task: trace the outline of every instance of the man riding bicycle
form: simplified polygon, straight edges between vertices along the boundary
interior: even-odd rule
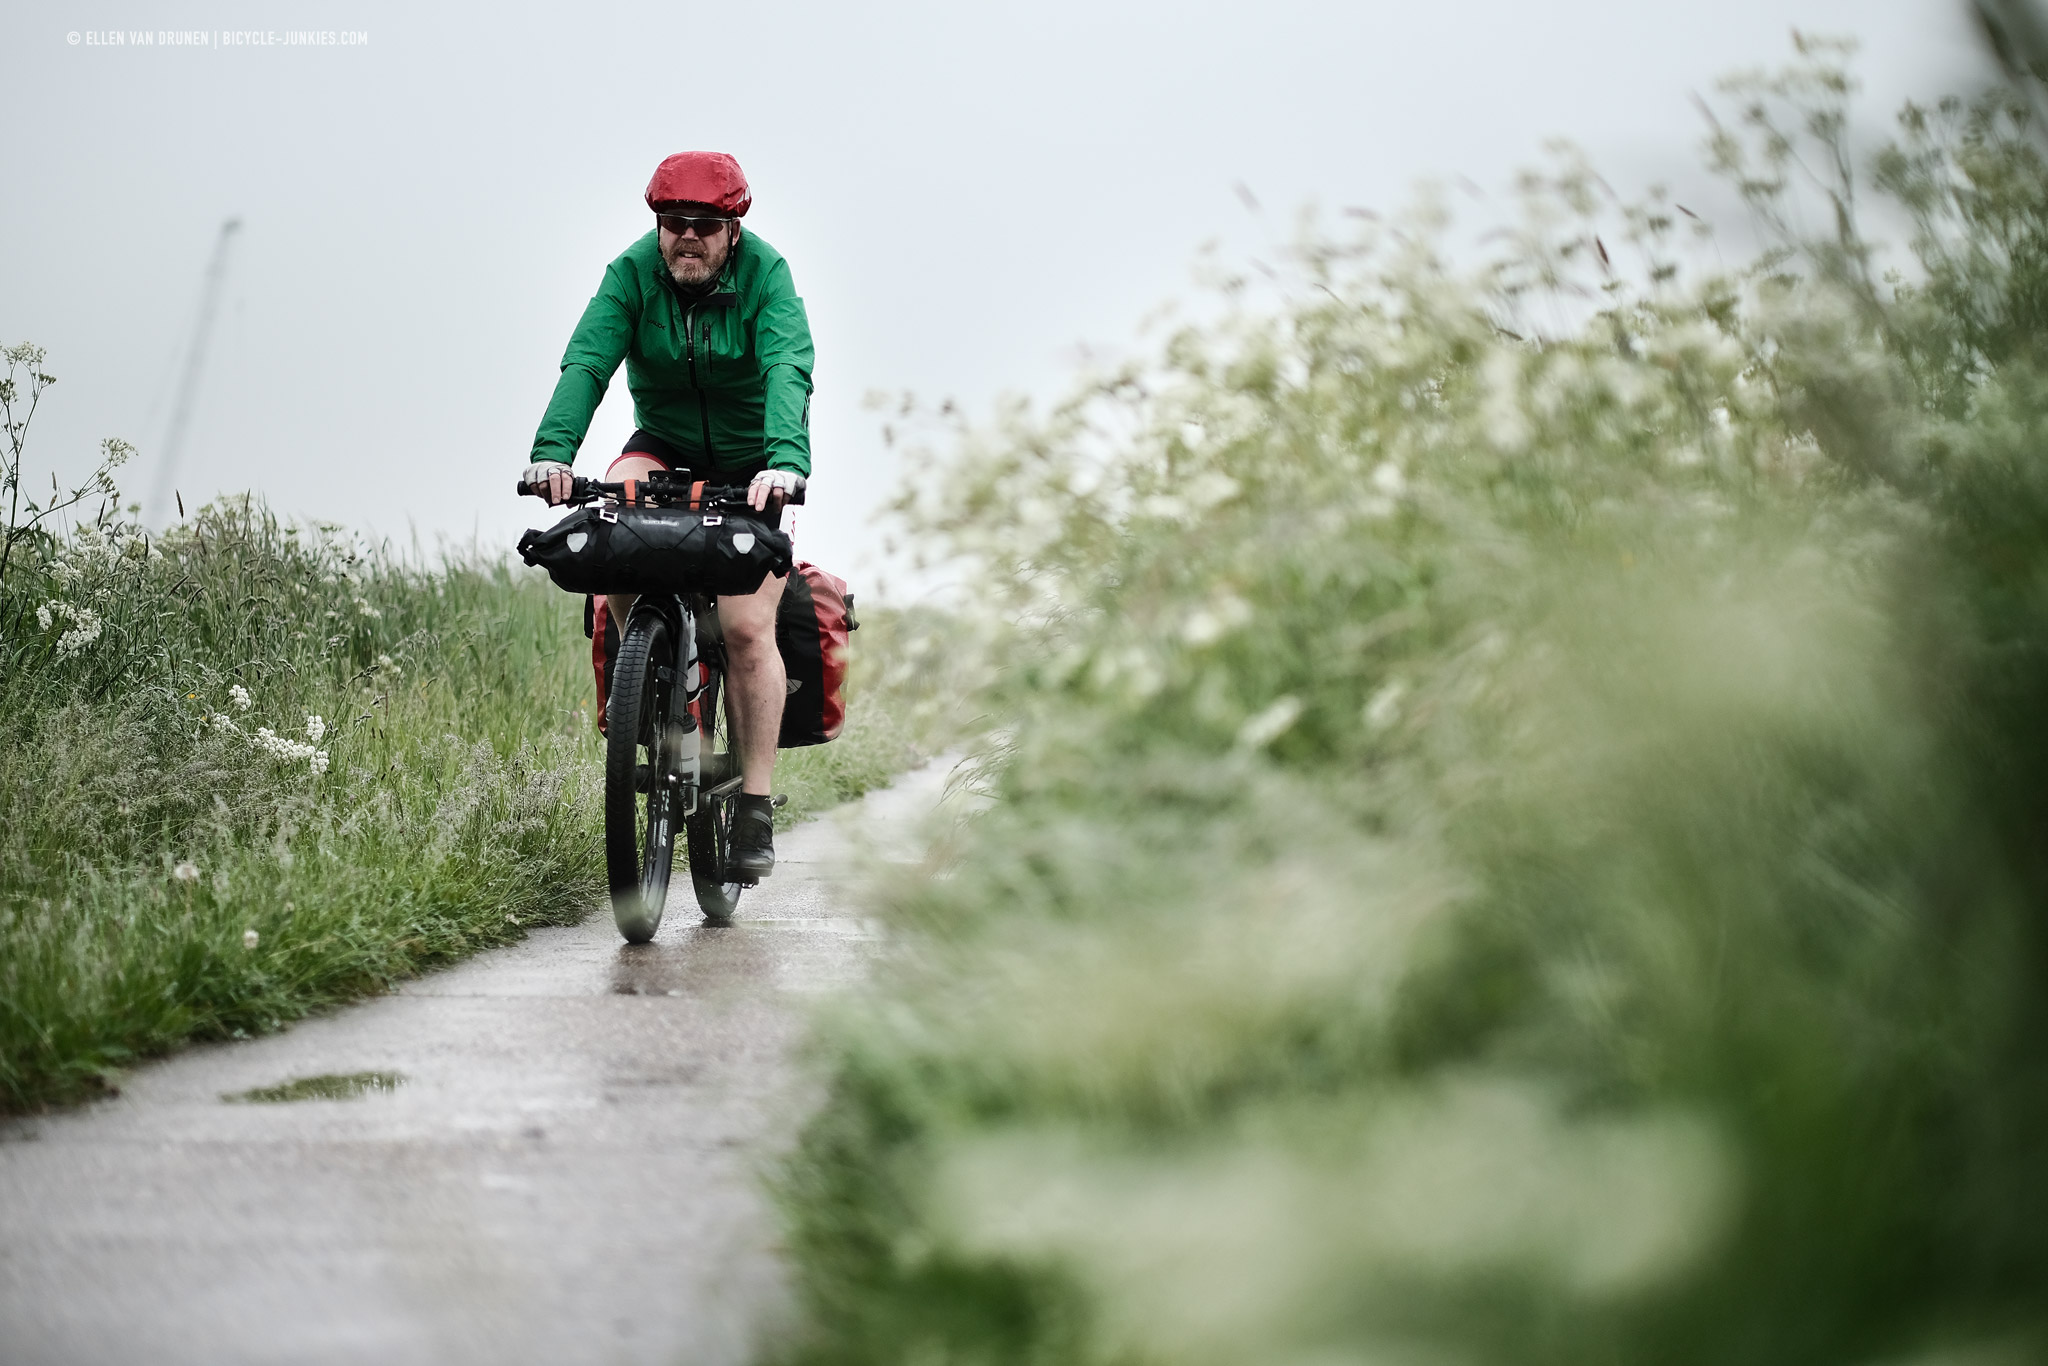
[[[537,432],[523,482],[554,505],[570,497],[572,463],[613,374],[624,360],[638,427],[607,471],[606,481],[645,478],[651,471],[685,469],[721,484],[746,484],[751,508],[779,519],[786,495],[810,472],[808,424],[813,348],[805,309],[782,255],[759,237],[740,230],[752,198],[738,162],[724,153],[693,151],[672,155],[658,166],[644,196],[657,225],[611,263],[569,341],[557,385]],[[774,629],[785,580],[771,574],[756,593],[716,598],[728,663],[727,687],[743,780],[727,867],[751,879],[773,870],[771,782],[787,684]],[[610,594],[604,613],[623,631],[635,598]]]

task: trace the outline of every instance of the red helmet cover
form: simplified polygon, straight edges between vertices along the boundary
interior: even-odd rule
[[[645,198],[650,208],[677,202],[704,204],[732,217],[743,217],[751,205],[751,196],[745,176],[736,160],[725,152],[687,151],[670,156],[660,163],[647,187]]]

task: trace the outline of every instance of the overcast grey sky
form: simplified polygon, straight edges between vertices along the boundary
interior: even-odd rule
[[[1437,4],[1072,0],[1006,6],[926,3],[473,4],[122,2],[8,6],[0,20],[0,97],[9,139],[0,171],[0,340],[42,343],[60,380],[37,421],[31,467],[80,469],[101,435],[123,435],[144,449],[128,485],[147,493],[213,239],[224,216],[243,219],[179,477],[187,506],[220,491],[255,488],[288,514],[505,544],[544,510],[510,495],[571,328],[608,261],[648,226],[640,191],[662,155],[697,146],[733,152],[755,188],[751,226],[789,257],[816,333],[815,492],[799,533],[808,557],[858,575],[878,541],[869,510],[899,476],[862,394],[906,389],[982,412],[1003,391],[1056,395],[1082,347],[1129,348],[1142,315],[1190,289],[1189,266],[1204,240],[1240,257],[1287,235],[1297,205],[1394,207],[1419,176],[1461,176],[1496,191],[1554,135],[1580,141],[1619,186],[1694,178],[1700,122],[1688,98],[1732,68],[1781,62],[1792,26],[1862,39],[1866,118],[1877,127],[1903,97],[1970,85],[1982,72],[1956,0],[1437,0]],[[170,30],[359,31],[362,46],[110,47],[104,34]],[[577,466],[596,473],[632,427],[621,374]],[[1266,209],[1250,214],[1232,187],[1242,182]]]

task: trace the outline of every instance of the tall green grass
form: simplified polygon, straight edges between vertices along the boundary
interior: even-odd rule
[[[110,466],[81,488],[73,524],[45,519],[14,538],[0,596],[0,1111],[74,1099],[114,1083],[128,1065],[190,1039],[250,1036],[546,924],[571,923],[602,903],[601,756],[580,600],[557,591],[543,575],[479,550],[424,565],[329,526],[287,526],[249,498],[224,500],[156,536],[122,517]],[[856,638],[849,729],[835,744],[784,755],[778,786],[792,797],[785,822],[860,793],[922,757],[938,696],[934,625],[883,611]],[[14,349],[21,395],[42,361],[31,349]]]
[[[134,1061],[186,1039],[254,1034],[542,924],[576,919],[596,899],[601,861],[575,605],[539,577],[478,555],[427,568],[362,545],[335,527],[288,527],[246,498],[218,503],[157,537],[123,521],[109,490],[94,520],[19,544],[0,593],[7,642],[0,674],[0,1100],[14,1108],[85,1095]]]
[[[1810,43],[1791,72],[1748,84],[1712,148],[1777,244],[1749,268],[1705,269],[1675,205],[1620,205],[1572,161],[1533,179],[1509,252],[1476,278],[1442,263],[1431,217],[1304,239],[1290,292],[1174,338],[1155,362],[1101,380],[1056,413],[966,434],[935,500],[909,506],[992,596],[982,777],[997,800],[925,873],[889,885],[879,902],[903,943],[873,988],[820,1031],[831,1090],[780,1182],[807,1321],[783,1355],[814,1362],[1814,1362],[2034,1360],[2048,1348],[2048,935],[2048,367],[2048,175],[2025,110],[2008,96],[1909,112],[1875,176],[1918,224],[1912,268],[1892,278],[1858,230],[1838,51]]]

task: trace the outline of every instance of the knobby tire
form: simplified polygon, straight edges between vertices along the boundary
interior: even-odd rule
[[[661,921],[672,866],[679,802],[676,790],[665,781],[669,765],[665,751],[675,690],[676,656],[668,622],[654,612],[634,612],[618,650],[606,719],[605,845],[608,877],[616,924],[629,944],[651,941]]]
[[[714,925],[730,925],[742,890],[749,884],[727,880],[724,875],[725,858],[737,802],[733,795],[715,798],[707,795],[700,797],[697,810],[684,820],[689,865],[695,894],[706,921]],[[717,740],[723,739],[727,750],[731,747],[730,726],[724,721],[721,703],[722,670],[707,667],[700,709],[704,754],[712,754]]]

